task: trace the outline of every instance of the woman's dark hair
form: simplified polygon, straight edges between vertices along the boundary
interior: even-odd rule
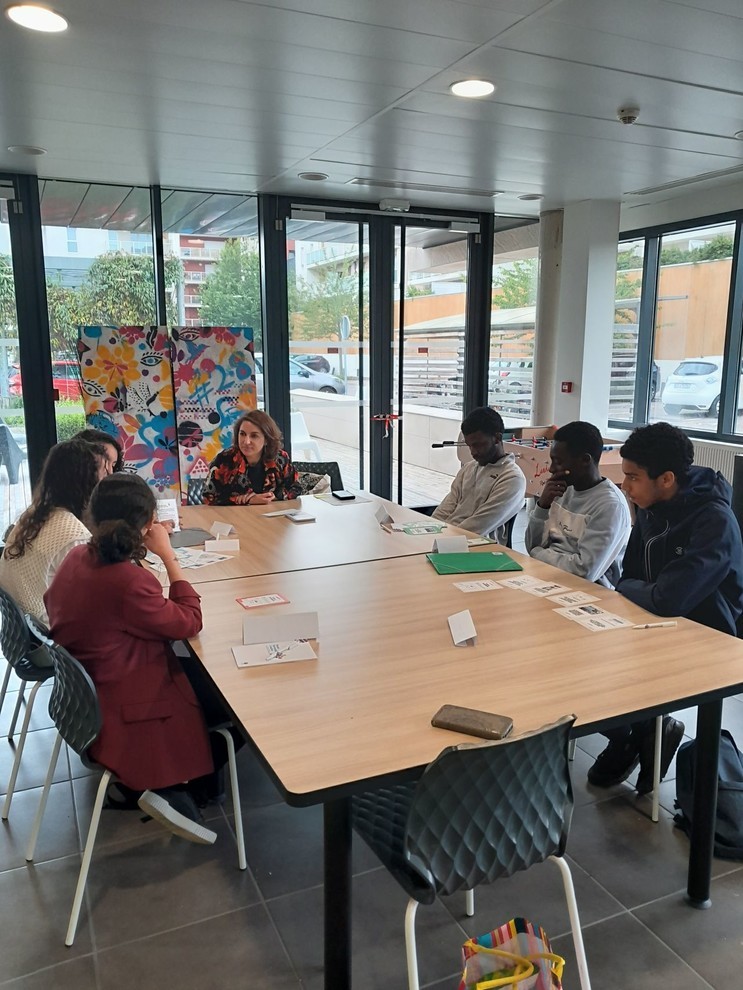
[[[265,444],[262,455],[264,461],[275,459],[282,445],[283,437],[277,423],[266,413],[260,410],[256,410],[244,414],[235,422],[233,433],[233,447],[237,450],[239,446],[238,440],[240,428],[244,423],[249,422],[258,428],[263,434],[265,438]]]
[[[55,509],[65,509],[81,520],[98,480],[99,459],[106,454],[101,446],[76,439],[60,442],[50,449],[34,492],[32,503],[21,516],[13,529],[10,542],[6,546],[4,553],[10,559],[20,558],[36,538]]]
[[[93,493],[90,503],[90,512],[95,530],[91,544],[101,560],[107,564],[142,559],[146,553],[142,531],[152,520],[156,507],[155,495],[145,481],[136,475],[120,473],[106,476],[99,482]]]
[[[91,428],[85,428],[77,433],[73,438],[97,444],[108,444],[114,447],[117,452],[117,458],[113,468],[113,472],[120,472],[123,468],[123,450],[119,438],[102,430]]]
[[[620,456],[633,462],[646,471],[649,478],[654,480],[667,471],[671,471],[675,476],[678,484],[683,485],[687,478],[694,459],[694,450],[692,442],[682,430],[667,423],[662,422],[635,429],[620,449]]]

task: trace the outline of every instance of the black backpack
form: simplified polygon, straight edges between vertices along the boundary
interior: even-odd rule
[[[714,855],[726,859],[743,859],[743,758],[728,730],[721,730],[718,769],[718,792],[715,827]],[[694,780],[696,753],[696,741],[688,741],[679,748],[676,759],[676,796],[675,807],[679,809],[674,819],[675,825],[690,835],[692,825]]]

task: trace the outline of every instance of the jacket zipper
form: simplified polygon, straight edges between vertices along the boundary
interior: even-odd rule
[[[645,565],[646,581],[653,581],[650,565],[650,550],[653,543],[666,535],[670,527],[668,520],[667,519],[664,531],[663,532],[649,539],[645,546],[644,554],[645,558],[644,563]]]

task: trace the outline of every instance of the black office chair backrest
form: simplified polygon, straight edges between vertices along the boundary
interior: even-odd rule
[[[206,479],[189,479],[187,485],[187,505],[199,505],[203,504],[203,495]]]
[[[504,545],[508,548],[512,548],[513,531],[516,519],[518,514],[516,514],[505,523],[505,534]]]
[[[49,714],[63,739],[78,755],[85,756],[87,750],[98,736],[102,723],[100,709],[94,684],[82,665],[65,649],[49,638],[33,618],[29,617],[29,626],[44,642],[52,659],[55,676],[49,703]]]
[[[0,422],[0,464],[5,464],[8,474],[9,483],[14,485],[18,483],[19,479],[19,468],[26,456],[21,448],[13,436],[11,431],[7,424]]]
[[[568,761],[569,732],[576,717],[568,715],[557,722],[521,736],[475,746],[467,744],[446,749],[426,769],[414,789],[404,823],[392,820],[403,806],[393,789],[354,797],[354,825],[394,874],[417,874],[419,886],[417,900],[430,904],[437,894],[448,894],[512,875],[565,850],[573,804]],[[402,842],[394,837],[404,827]],[[386,808],[380,794],[389,796]],[[400,881],[410,891],[410,882]]]
[[[0,587],[0,644],[3,656],[15,668],[27,655],[31,648],[31,638],[24,613],[13,597]]]
[[[328,475],[330,479],[332,491],[338,491],[343,489],[343,485],[342,478],[338,462],[301,462],[293,461],[294,468],[300,473],[310,473],[320,475]]]

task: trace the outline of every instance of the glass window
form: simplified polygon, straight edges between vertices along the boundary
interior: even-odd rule
[[[609,419],[625,422],[633,422],[644,418],[644,410],[634,410],[640,308],[645,242],[641,240],[622,242],[618,246],[615,291],[613,339],[609,400],[610,406]],[[651,379],[651,401],[656,399],[658,384],[657,367],[654,363]]]
[[[661,238],[658,294],[656,303],[653,359],[653,369],[658,368],[659,388],[651,409],[650,422],[665,420],[686,429],[717,431],[720,405],[723,357],[731,277],[735,224],[728,223],[666,234]]]
[[[53,384],[57,397],[55,408],[58,439],[67,439],[85,424],[77,359],[77,328],[81,325],[149,325],[157,323],[149,190],[145,188],[49,180],[42,180],[39,185],[53,371]],[[182,268],[180,260],[166,252],[165,267],[171,285],[180,284]],[[175,317],[174,296],[171,292],[170,315]],[[150,250],[144,253],[134,250],[146,243]]]
[[[496,233],[494,244],[489,372],[488,377],[488,403],[500,412],[506,425],[512,428],[530,423],[532,402],[534,345],[536,326],[536,301],[537,297],[539,253],[538,249],[539,225],[535,224]]]

